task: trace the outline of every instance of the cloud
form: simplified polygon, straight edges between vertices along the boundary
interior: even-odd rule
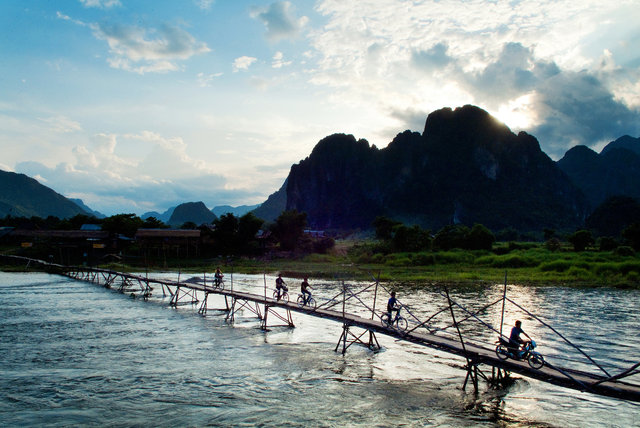
[[[297,36],[301,30],[308,22],[308,18],[304,16],[296,19],[290,2],[286,1],[280,1],[271,4],[268,8],[253,9],[252,13],[252,17],[256,18],[263,22],[267,30],[267,38],[272,41],[276,42],[280,40]]]
[[[64,116],[59,115],[54,117],[42,118],[40,120],[48,125],[50,130],[57,133],[69,133],[78,131],[82,130],[81,125],[77,122],[70,119]]]
[[[284,67],[292,64],[292,61],[284,61],[284,54],[279,51],[274,54],[274,55],[272,59],[272,68],[276,68],[276,69]]]
[[[120,0],[79,0],[82,5],[86,7],[96,7],[98,8],[107,9],[112,7],[121,6]]]
[[[332,90],[331,102],[367,113],[366,138],[379,145],[390,141],[398,131],[407,128],[422,132],[427,113],[440,108],[474,104],[486,109],[510,126],[516,126],[537,136],[543,149],[553,157],[560,155],[572,144],[594,145],[603,139],[612,140],[624,134],[638,135],[640,123],[640,71],[637,60],[627,47],[637,33],[628,19],[614,29],[615,17],[639,15],[631,3],[605,3],[589,0],[581,2],[543,0],[539,2],[470,2],[461,7],[458,3],[430,1],[364,0],[360,2],[340,2],[333,0],[319,0],[314,9],[327,21],[321,28],[311,29],[308,34],[316,66],[308,71],[311,83]]]
[[[203,10],[210,10],[214,2],[215,4],[215,0],[195,0],[195,4],[198,5],[196,6]]]
[[[611,141],[625,134],[640,135],[640,110],[629,107],[616,98],[601,80],[588,71],[559,73],[539,84],[534,101],[536,110],[541,117],[540,123],[530,131],[542,142],[546,144],[548,153],[553,157],[559,158],[571,147],[578,144],[595,145],[604,141]]]
[[[253,57],[246,56],[242,56],[235,59],[233,63],[233,72],[237,72],[241,70],[248,70],[249,67],[256,61],[257,61],[257,58]]]
[[[257,191],[235,188],[213,166],[200,159],[195,159],[187,154],[188,146],[181,137],[165,137],[150,130],[135,134],[98,134],[87,144],[74,146],[68,161],[49,167],[39,162],[21,162],[16,165],[16,171],[34,177],[40,177],[42,182],[68,197],[79,197],[92,208],[108,214],[124,212],[135,212],[139,214],[152,210],[164,210],[170,206],[189,201],[203,201],[209,205],[221,200],[240,203],[249,198],[255,199],[259,195]],[[119,153],[135,151],[142,154],[126,157]]]
[[[211,51],[204,42],[199,42],[183,29],[166,24],[157,29],[148,29],[131,26],[125,26],[118,24],[91,24],[95,37],[108,43],[111,55],[108,61],[111,67],[141,74],[152,72],[166,72],[178,70],[177,60],[185,60],[195,55]]]
[[[218,73],[206,74],[201,72],[197,74],[197,78],[198,86],[203,87],[209,87],[215,78],[217,78],[223,75],[223,73]]]

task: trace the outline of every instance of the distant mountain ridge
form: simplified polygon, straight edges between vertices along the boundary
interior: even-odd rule
[[[36,180],[23,174],[8,172],[0,170],[0,216],[4,217],[8,215],[15,217],[30,217],[35,216],[43,218],[50,216],[61,218],[71,218],[78,214],[91,215],[91,213],[84,210],[77,204],[54,191],[48,187],[43,185]]]
[[[557,163],[561,170],[567,174],[575,185],[583,191],[589,201],[591,208],[595,208],[609,197],[623,195],[640,199],[640,138],[635,138],[628,136],[624,136],[606,145],[599,154],[591,149],[582,145],[573,147]]]
[[[173,211],[167,223],[172,226],[179,226],[187,222],[192,222],[198,225],[212,223],[217,218],[215,214],[208,209],[203,202],[189,202],[178,205]]]
[[[215,215],[219,217],[226,214],[232,214],[237,217],[241,217],[247,213],[254,210],[260,206],[260,203],[255,205],[243,205],[235,207],[227,205],[217,206],[211,210]]]
[[[101,218],[105,218],[106,216],[100,212],[92,209],[85,204],[81,199],[73,198],[69,198],[69,200],[73,202],[81,208],[86,212],[95,217],[101,219]]]
[[[582,223],[588,212],[588,205],[582,193],[541,149],[535,137],[523,132],[516,135],[482,109],[468,105],[454,110],[447,108],[433,112],[427,118],[423,134],[407,131],[400,134],[385,148],[380,150],[363,140],[357,140],[352,135],[336,134],[325,138],[318,143],[308,157],[291,168],[286,189],[286,208],[307,212],[310,227],[325,229],[369,228],[375,216],[383,215],[411,224],[418,224],[434,230],[448,224],[461,223],[469,225],[481,223],[494,230],[512,227],[521,230],[540,230],[545,227],[560,229],[570,228]]]

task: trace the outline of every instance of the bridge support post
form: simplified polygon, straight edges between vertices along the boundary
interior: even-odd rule
[[[198,311],[198,313],[204,316],[206,315],[207,311],[207,305],[209,292],[207,291],[204,292],[204,297],[201,305]]]
[[[277,312],[271,305],[265,304],[264,309],[264,316],[260,317],[261,321],[261,330],[267,331],[269,326],[268,325],[268,314],[271,313],[277,318],[281,320],[285,324],[276,325],[272,325],[272,327],[276,326],[295,327],[290,310],[286,307],[286,315],[283,315]],[[256,311],[259,316],[260,316],[259,311]]]
[[[342,354],[344,355],[349,347],[353,344],[359,344],[364,346],[368,348],[373,351],[378,351],[381,347],[378,342],[374,331],[366,329],[359,335],[354,334],[350,329],[351,325],[344,323],[342,332],[334,352],[338,352],[338,349],[342,343]],[[369,338],[368,342],[363,341],[362,337],[369,332]]]

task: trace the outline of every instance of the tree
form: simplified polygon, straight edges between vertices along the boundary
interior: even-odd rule
[[[190,230],[197,229],[197,224],[192,221],[187,221],[180,226],[180,229],[185,230]]]
[[[587,230],[579,230],[574,233],[568,237],[568,241],[574,246],[574,251],[578,252],[583,251],[589,246],[594,246],[595,242],[591,231]]]
[[[475,224],[469,232],[467,239],[467,248],[473,250],[491,250],[492,246],[495,241],[495,236],[488,228],[483,225],[479,224]]]
[[[215,227],[213,234],[216,248],[221,252],[225,254],[229,254],[237,252],[238,248],[238,238],[239,220],[231,213],[227,213],[216,219],[213,223]]]
[[[433,243],[436,248],[443,250],[449,250],[453,248],[466,248],[468,233],[469,235],[469,228],[463,225],[448,225],[444,227],[435,235]]]
[[[139,217],[134,214],[119,214],[103,219],[102,229],[113,234],[121,234],[131,238],[135,235],[137,229],[143,225],[143,221]]]
[[[430,231],[421,228],[420,226],[416,225],[410,227],[400,224],[393,227],[393,235],[392,242],[393,246],[396,251],[409,251],[413,252],[426,250],[430,249],[431,241]]]
[[[257,217],[251,212],[250,212],[240,217],[238,224],[238,244],[241,249],[246,251],[256,239],[256,235],[262,226],[264,222],[263,220]]]
[[[390,240],[392,237],[394,227],[400,225],[401,223],[384,216],[377,216],[372,223],[375,230],[376,238],[383,240]]]
[[[633,223],[623,230],[622,235],[626,242],[636,251],[640,251],[640,223]]]
[[[307,213],[298,213],[297,210],[289,210],[283,212],[276,220],[272,230],[273,234],[280,243],[281,248],[284,250],[294,250],[296,247],[298,242],[303,235],[307,222]]]
[[[144,220],[142,227],[141,225],[142,228],[151,229],[160,229],[166,228],[170,227],[163,222],[155,217],[149,217]]]

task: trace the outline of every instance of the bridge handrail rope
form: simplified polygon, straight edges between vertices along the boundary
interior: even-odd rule
[[[609,377],[611,376],[602,366],[595,361],[580,348],[547,323],[518,304],[511,299],[505,296],[505,299],[519,308],[555,333],[560,337],[567,343],[573,347],[586,357],[590,361],[595,365]]]
[[[326,303],[321,305],[316,308],[318,309],[322,308],[325,309],[329,309],[336,305],[344,303],[343,302],[343,300],[337,300],[338,297],[343,296],[343,292],[341,290],[341,292],[332,298],[329,299]],[[364,292],[375,285],[376,284],[371,284],[363,289],[354,294],[355,293],[350,293],[353,295],[346,299],[347,300],[348,300],[352,297],[356,297],[357,295],[362,293]],[[330,304],[329,303],[333,302],[333,304],[328,305]]]
[[[469,314],[473,317],[479,322],[491,330],[499,334],[500,336],[500,331],[496,329],[491,325],[485,322],[469,311],[461,305],[456,301],[452,299],[452,303],[459,307],[461,309],[465,312]],[[448,292],[446,296],[441,293],[443,292],[438,292],[441,296],[449,298],[448,294]]]
[[[435,327],[432,329],[425,325],[427,324],[434,318],[444,312],[450,310],[448,309],[450,308],[446,307],[436,312],[427,319],[425,321],[421,322],[415,327],[410,330],[407,331],[407,334],[411,333],[419,328],[423,327],[426,328],[430,335],[431,334],[435,334],[439,330],[445,330]]]
[[[605,379],[600,380],[594,383],[594,385],[596,385],[609,381],[621,379],[630,376],[640,373],[640,371],[636,370],[634,370],[640,366],[640,362],[633,365],[633,366],[626,370],[618,374]]]
[[[502,296],[500,299],[481,308],[474,313],[469,313],[471,314],[461,320],[457,321],[458,326],[459,325],[492,306],[502,301],[503,300]],[[454,327],[454,324],[451,324],[444,327],[437,329],[443,331],[451,327]],[[506,337],[496,330],[493,331],[495,331],[501,336],[502,336]],[[457,305],[461,307],[460,305],[456,303]]]

